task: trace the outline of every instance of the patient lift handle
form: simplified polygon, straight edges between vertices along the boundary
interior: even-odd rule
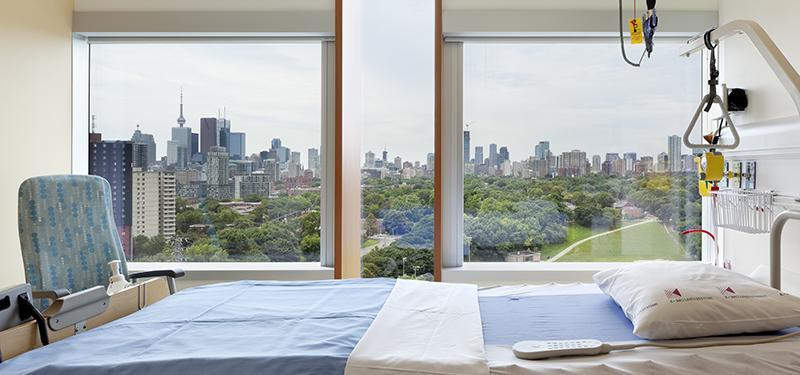
[[[710,68],[708,84],[709,88],[709,92],[704,96],[696,110],[689,126],[686,130],[683,136],[683,142],[688,148],[695,149],[735,149],[739,144],[740,140],[739,135],[729,115],[727,107],[720,96],[717,93],[717,88],[719,72],[716,66],[716,59],[715,50],[717,45],[712,44],[711,39],[713,28],[705,32],[703,36],[705,47],[710,50]],[[709,112],[711,108],[714,104],[719,104],[722,113],[722,117],[727,124],[733,138],[733,143],[729,144],[702,144],[704,143],[696,144],[691,142],[690,137],[692,132],[701,116],[702,112]]]

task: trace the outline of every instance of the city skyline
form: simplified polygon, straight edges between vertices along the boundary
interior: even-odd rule
[[[248,155],[269,149],[270,139],[279,138],[303,151],[303,164],[307,164],[305,152],[309,148],[319,148],[321,143],[321,53],[319,43],[241,44],[211,44],[104,44],[92,46],[90,105],[97,131],[106,139],[130,140],[138,124],[142,133],[152,134],[157,145],[157,159],[167,155],[167,141],[171,140],[171,128],[177,126],[181,90],[183,94],[185,126],[191,128],[193,133],[200,133],[200,118],[217,118],[223,111],[231,123],[231,132],[247,132],[246,148]]]
[[[584,150],[589,154],[602,154],[608,149],[654,155],[661,151],[662,135],[681,133],[700,93],[692,74],[700,74],[700,64],[677,56],[678,44],[661,42],[658,54],[637,70],[623,65],[610,43],[582,44],[466,44],[464,54],[464,122],[470,124],[471,144],[487,147],[491,143],[506,146],[511,154],[530,154],[538,141],[545,139]],[[195,45],[153,44],[93,45],[91,107],[98,130],[108,139],[129,139],[138,124],[143,133],[154,135],[160,157],[167,154],[167,142],[178,115],[180,92],[183,87],[185,124],[197,134],[201,117],[217,117],[223,110],[231,121],[231,132],[247,132],[246,147],[248,155],[268,148],[269,139],[280,138],[302,152],[303,165],[309,164],[304,150],[321,147],[320,53],[318,44],[205,44]],[[387,56],[372,53],[365,57],[365,107],[362,152],[389,150],[392,155],[424,162],[433,148],[432,85],[426,66],[428,58],[411,52],[431,42],[414,33]],[[365,47],[378,48],[380,34],[388,38],[387,30],[365,40]],[[606,112],[609,102],[629,103],[624,111]],[[540,71],[568,71],[570,76],[548,77]],[[554,64],[574,64],[574,69],[548,69]],[[399,56],[417,56],[410,60],[388,61]],[[582,74],[590,65],[597,74]]]

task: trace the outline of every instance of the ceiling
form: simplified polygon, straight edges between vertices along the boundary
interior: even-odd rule
[[[83,12],[96,11],[191,11],[208,12],[231,11],[329,11],[333,9],[334,0],[75,0],[75,11]],[[618,0],[443,0],[445,10],[613,10],[618,8]],[[660,0],[657,5],[658,10],[718,11],[719,0]],[[625,8],[632,8],[634,0],[623,0]],[[643,8],[646,0],[637,0],[638,7]],[[365,1],[387,1],[385,0],[361,0]],[[391,0],[399,2],[407,0]]]
[[[561,10],[613,10],[618,9],[619,4],[618,0],[443,0],[443,7],[447,10]],[[657,9],[662,10],[714,11],[718,10],[720,0],[659,0],[657,4]],[[623,8],[632,9],[634,0],[623,0]],[[637,8],[641,9],[645,8],[646,0],[637,0]]]
[[[115,11],[120,12],[131,11],[152,12],[187,11],[209,12],[230,11],[319,11],[332,10],[334,6],[334,0],[74,0],[75,4],[74,10],[80,12],[103,11]]]

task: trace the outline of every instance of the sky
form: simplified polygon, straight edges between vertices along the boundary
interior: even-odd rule
[[[554,154],[575,149],[586,151],[587,155],[631,152],[652,156],[667,149],[667,135],[681,135],[699,101],[701,84],[699,55],[690,59],[678,57],[679,43],[657,43],[652,59],[645,59],[641,68],[630,67],[621,60],[619,45],[611,41],[607,43],[529,43],[501,44],[467,43],[464,48],[464,121],[470,125],[472,147],[482,145],[487,158],[489,143],[508,147],[513,161],[527,158],[540,140],[549,140]],[[307,148],[319,148],[321,135],[321,60],[319,43],[241,44],[95,44],[91,53],[91,112],[97,116],[97,130],[104,133],[104,139],[129,139],[138,123],[143,132],[155,135],[159,157],[166,154],[166,143],[178,116],[179,93],[183,86],[186,123],[197,133],[201,117],[214,117],[224,106],[233,130],[247,132],[247,154],[268,149],[271,138],[280,137],[285,145],[302,154],[302,162],[307,165]],[[362,132],[362,153],[371,150],[378,155],[386,147],[392,160],[395,156],[424,162],[433,148],[433,1],[409,0],[403,2],[365,1],[363,11],[363,80],[364,128]],[[629,55],[638,56],[639,46],[629,47]]]
[[[216,117],[223,108],[231,122],[231,132],[246,132],[246,151],[248,155],[268,149],[272,138],[281,138],[284,145],[302,153],[302,162],[307,166],[307,148],[319,148],[321,143],[321,50],[319,42],[295,44],[114,44],[94,44],[91,48],[91,68],[90,97],[91,113],[96,115],[96,127],[105,139],[129,139],[139,123],[143,133],[153,134],[157,144],[157,157],[166,156],[166,145],[171,136],[171,128],[177,126],[181,87],[184,94],[184,114],[186,125],[199,134],[200,117]]]

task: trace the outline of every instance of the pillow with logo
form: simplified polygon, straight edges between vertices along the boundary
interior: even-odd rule
[[[673,339],[775,331],[800,325],[800,299],[764,285],[746,276],[701,262],[653,261],[649,262],[639,262],[594,274],[594,282],[622,308],[634,327],[633,334],[646,339]]]

